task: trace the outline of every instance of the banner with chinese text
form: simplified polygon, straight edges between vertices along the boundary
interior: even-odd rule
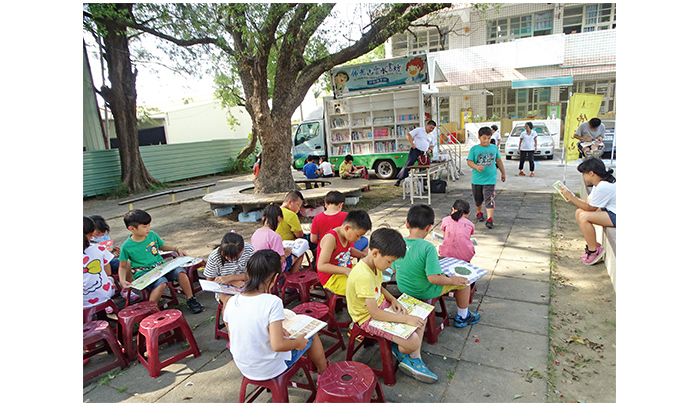
[[[428,63],[426,54],[397,58],[372,62],[358,65],[332,68],[331,72],[333,89],[336,97],[341,97],[343,93],[360,90],[402,85],[428,83]]]
[[[587,94],[579,93],[574,93],[570,99],[568,104],[565,125],[564,142],[563,146],[566,152],[565,157],[565,162],[573,161],[579,159],[579,153],[577,147],[578,140],[574,136],[575,130],[583,123],[597,116],[602,102],[602,95]]]

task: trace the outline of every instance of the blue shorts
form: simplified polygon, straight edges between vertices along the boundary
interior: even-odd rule
[[[612,223],[613,223],[613,227],[616,227],[616,213],[613,212],[608,210],[605,208],[601,208],[601,210],[607,212],[610,218]]]
[[[168,272],[166,275],[162,276],[152,283],[145,288],[152,290],[156,288],[162,284],[168,282],[168,281],[173,282],[178,282],[178,273],[186,272],[184,268],[180,267],[176,267],[173,271]]]
[[[363,251],[364,249],[368,247],[369,243],[368,239],[366,237],[362,236],[359,240],[354,243],[354,247],[359,251]]]
[[[293,258],[292,260],[293,255],[289,255],[286,259],[285,261],[285,265],[282,271],[283,272],[285,272],[292,268]]]
[[[310,347],[312,345],[313,337],[310,337],[308,341],[307,345],[304,349],[300,350],[291,350],[291,359],[285,361],[286,364],[288,369],[297,361],[301,358],[301,357]]]

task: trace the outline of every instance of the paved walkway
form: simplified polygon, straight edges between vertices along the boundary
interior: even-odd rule
[[[469,310],[481,313],[481,323],[461,329],[451,326],[440,332],[438,344],[423,344],[423,360],[440,379],[434,385],[425,384],[398,372],[396,386],[383,388],[389,402],[509,402],[513,401],[546,402],[547,385],[545,368],[548,360],[548,325],[552,214],[551,199],[551,183],[562,178],[565,170],[569,187],[577,191],[581,181],[572,162],[565,168],[551,161],[538,161],[535,178],[516,177],[518,162],[504,161],[508,178],[505,183],[499,183],[496,200],[495,227],[488,230],[483,223],[476,223],[475,236],[479,243],[472,263],[489,271],[488,275],[477,282],[477,291]],[[212,293],[198,293],[198,299],[208,309],[196,316],[183,309],[202,353],[198,358],[189,357],[163,370],[161,377],[154,379],[149,378],[146,368],[134,362],[125,371],[113,370],[118,375],[102,385],[96,380],[84,386],[84,402],[236,402],[242,377],[235,366],[223,340],[214,340],[213,323],[216,307]],[[370,211],[374,228],[387,224],[407,235],[404,223],[410,204],[408,199],[397,198]],[[450,212],[451,203],[460,197],[474,205],[469,182],[470,175],[466,174],[456,182],[448,182],[448,193],[434,196],[432,206],[436,213],[436,223]],[[377,345],[359,351],[354,359],[376,366],[381,362]],[[290,401],[295,402],[303,401],[304,391],[290,389]],[[338,351],[329,358],[331,362],[343,361],[346,353]],[[456,305],[453,299],[447,299],[450,315],[455,315]],[[164,348],[162,357],[182,347],[175,345]],[[264,394],[258,401],[267,401],[270,397]],[[349,318],[344,311],[339,320]],[[98,363],[101,359],[96,358],[89,363]]]

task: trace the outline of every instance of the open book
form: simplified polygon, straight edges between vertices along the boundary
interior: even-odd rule
[[[283,322],[283,326],[286,331],[290,333],[291,337],[289,338],[297,338],[302,336],[307,339],[308,339],[322,329],[326,327],[327,323],[303,314],[297,314],[288,309],[284,309],[285,319]]]
[[[232,285],[226,284],[221,284],[211,281],[204,279],[199,279],[200,287],[205,291],[224,294],[232,295],[236,295],[242,292],[243,288],[239,288]]]
[[[408,314],[419,317],[425,320],[435,307],[403,293],[397,300],[406,308]],[[370,321],[370,325],[374,327],[400,337],[406,339],[418,328],[408,324],[396,322],[390,322],[375,320],[374,319]],[[391,312],[390,308],[384,310]]]
[[[554,188],[560,195],[563,198],[567,201],[569,201],[562,193],[562,189],[566,190],[571,193],[573,194],[573,192],[565,185],[560,181],[557,181],[552,185]]]
[[[488,273],[488,272],[468,262],[454,258],[447,257],[440,260],[441,272],[447,276],[455,275],[466,278],[472,283],[479,279]]]
[[[162,276],[179,267],[195,259],[186,255],[181,257],[177,257],[172,260],[157,266],[139,277],[132,282],[132,286],[134,289],[141,290],[147,287]]]
[[[303,238],[299,238],[295,240],[283,240],[283,248],[292,248],[292,254],[298,257],[302,256],[309,248],[309,242]]]

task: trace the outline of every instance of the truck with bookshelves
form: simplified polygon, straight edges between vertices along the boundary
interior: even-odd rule
[[[403,58],[394,58],[358,65],[332,68],[331,75],[335,95],[324,98],[322,109],[300,123],[293,137],[293,165],[297,170],[302,168],[308,156],[326,156],[337,171],[347,154],[352,154],[355,166],[364,166],[375,171],[376,176],[381,179],[394,178],[406,160],[410,145],[405,135],[414,128],[424,126],[426,119],[425,105],[431,101],[425,92],[425,87],[437,67],[429,68],[427,54]]]

